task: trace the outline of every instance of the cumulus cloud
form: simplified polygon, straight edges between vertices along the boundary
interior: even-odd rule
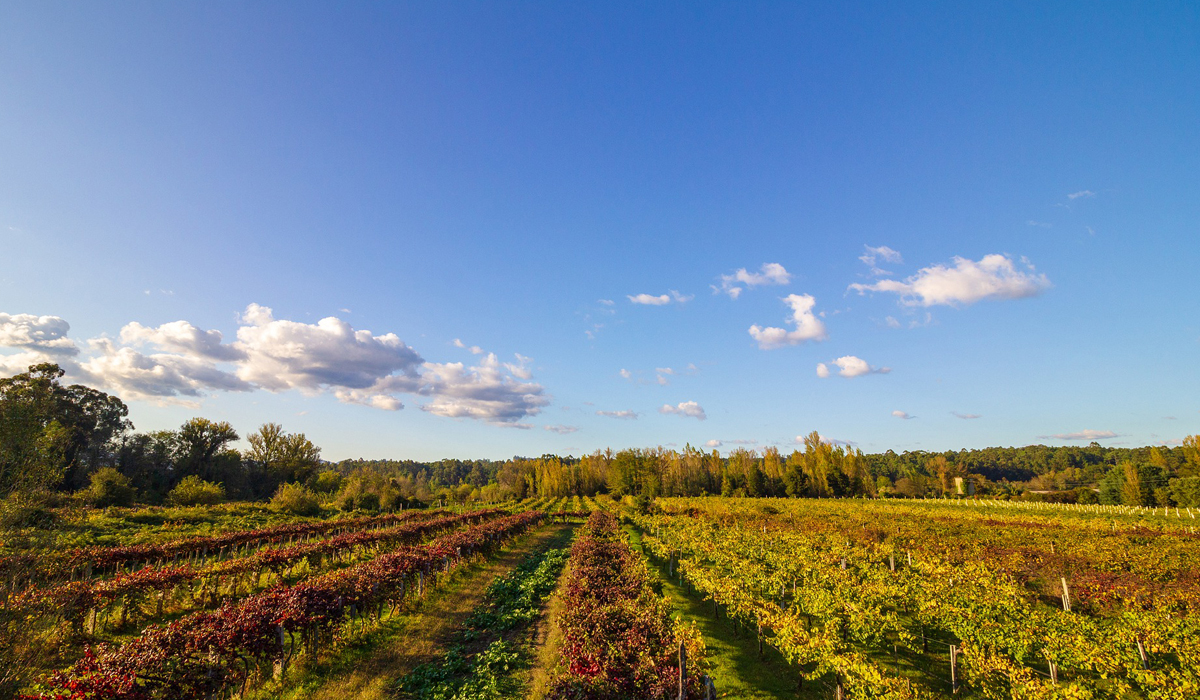
[[[722,274],[719,278],[720,284],[712,286],[714,293],[725,293],[733,299],[737,299],[745,288],[767,285],[787,285],[791,280],[791,276],[780,263],[765,263],[760,266],[759,272],[750,272],[745,268],[740,268],[731,274]]]
[[[901,303],[908,306],[967,305],[986,299],[1015,299],[1039,295],[1052,285],[1046,276],[1035,272],[1032,266],[1023,261],[1023,269],[1019,269],[1007,255],[990,254],[977,261],[954,257],[952,266],[936,265],[924,268],[905,280],[882,280],[873,284],[853,284],[848,287],[862,294],[871,291],[899,294]]]
[[[270,308],[253,303],[240,315],[236,341],[226,344],[220,331],[200,329],[183,320],[152,327],[130,322],[121,330],[119,341],[104,337],[88,340],[89,356],[77,362],[54,356],[80,350],[66,338],[67,323],[56,317],[0,314],[0,346],[26,350],[14,355],[0,355],[0,373],[17,374],[36,362],[58,361],[72,377],[111,390],[125,398],[194,405],[194,400],[209,392],[265,390],[279,392],[295,389],[307,395],[330,393],[340,401],[394,411],[404,407],[398,395],[412,395],[425,402],[420,409],[441,416],[471,418],[498,425],[529,428],[519,420],[538,414],[549,401],[542,386],[532,381],[531,358],[516,353],[514,362],[502,362],[489,353],[476,365],[427,362],[394,334],[358,330],[334,316],[312,324],[276,319]]]
[[[694,298],[694,295],[684,295],[675,290],[669,290],[669,294],[653,295],[644,293],[635,295],[627,295],[628,300],[634,304],[645,305],[660,306],[669,304],[673,302],[678,303],[684,303]]]
[[[120,338],[123,343],[130,345],[139,345],[150,344],[171,352],[214,361],[234,361],[247,358],[245,352],[235,346],[222,344],[223,336],[221,332],[216,330],[204,331],[183,320],[160,325],[156,328],[150,328],[135,322],[126,325],[120,332]]]
[[[220,369],[206,359],[170,353],[143,354],[130,347],[118,347],[111,339],[99,338],[88,341],[94,356],[78,365],[84,378],[108,388],[129,399],[195,405],[195,401],[188,401],[177,397],[200,397],[205,390],[226,391],[250,391],[255,387],[232,373]]]
[[[576,432],[580,429],[576,426],[556,425],[546,425],[542,427],[548,431],[553,432],[560,435],[569,434]]]
[[[706,447],[711,448],[717,448],[723,446],[723,441],[716,439],[709,439],[705,444]]]
[[[772,349],[790,345],[796,345],[811,340],[818,341],[826,339],[826,330],[824,324],[813,312],[815,298],[810,295],[800,295],[792,294],[782,299],[792,310],[792,315],[788,322],[795,327],[791,330],[775,327],[762,327],[752,324],[748,333],[756,340],[761,349]]]
[[[967,414],[956,412],[951,412],[955,417],[966,420],[971,420],[980,418],[982,416],[979,414]]]
[[[632,373],[628,369],[622,368],[619,372],[620,376],[625,379],[628,380],[632,378]]]
[[[419,379],[419,395],[431,397],[429,402],[421,406],[422,410],[445,417],[478,419],[489,423],[512,425],[524,417],[537,415],[549,401],[540,385],[522,380],[504,372],[506,368],[490,352],[477,367],[468,367],[460,363],[424,363]],[[403,383],[408,378],[393,377]]]
[[[864,360],[855,356],[844,356],[832,361],[832,364],[839,368],[838,375],[847,378],[852,378],[870,374],[886,374],[892,370],[887,367],[873,367]],[[818,363],[817,368],[818,376],[824,378],[830,376],[830,368],[824,363]]]
[[[631,410],[625,410],[611,411],[597,410],[595,415],[625,420],[632,420],[638,418],[638,413]]]
[[[904,420],[908,420],[916,418],[916,416],[911,415],[904,411],[900,410],[895,410],[891,412],[892,417],[893,416]]]
[[[703,408],[696,401],[686,401],[673,406],[665,403],[659,410],[660,413],[668,415],[678,415],[684,417],[691,417],[700,420],[705,420],[707,417]]]
[[[872,247],[868,245],[864,245],[865,251],[863,255],[859,256],[859,260],[866,264],[870,269],[870,274],[874,276],[879,276],[891,274],[889,271],[881,269],[878,264],[880,260],[891,263],[903,263],[902,255],[897,251],[887,246]]]
[[[237,331],[237,345],[246,355],[238,368],[238,377],[272,391],[295,389],[312,394],[328,388],[366,389],[399,371],[414,380],[422,362],[421,356],[392,333],[376,336],[368,330],[356,330],[348,323],[335,317],[327,317],[314,324],[275,319],[270,308],[251,303],[242,317],[243,325]]]
[[[16,314],[0,313],[0,347],[19,348],[50,355],[73,356],[79,354],[79,347],[67,336],[71,325],[65,320],[56,316],[38,316],[30,314]]]
[[[1062,440],[1073,441],[1078,440],[1080,441],[1085,440],[1090,441],[1107,439],[1119,437],[1118,433],[1108,430],[1093,430],[1089,429],[1071,433],[1037,436],[1041,439],[1048,439],[1052,438]]]

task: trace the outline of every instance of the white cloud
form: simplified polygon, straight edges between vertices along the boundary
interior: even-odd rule
[[[956,412],[951,412],[954,416],[961,419],[968,420],[977,419],[982,416],[979,414],[967,414]]]
[[[1028,220],[1027,223],[1028,226],[1044,228],[1052,228],[1053,224],[1038,221],[1034,220]]]
[[[676,415],[695,418],[699,420],[705,420],[707,417],[703,408],[696,401],[686,401],[673,406],[665,403],[659,410],[660,413],[668,415]]]
[[[616,303],[612,300],[608,299],[599,299],[598,302],[599,303],[606,306],[612,306]]]
[[[51,355],[72,356],[79,354],[79,349],[73,340],[67,337],[70,326],[66,320],[56,316],[37,316],[30,314],[15,314],[0,313],[0,347],[19,348]]]
[[[916,418],[916,416],[911,415],[904,411],[900,410],[895,410],[891,412],[892,417],[893,416],[904,420],[908,420]]]
[[[544,425],[544,429],[551,432],[562,435],[576,432],[580,429],[576,426],[556,425]]]
[[[885,319],[885,324],[890,328],[900,328],[901,326],[900,322],[895,318],[889,315]]]
[[[24,371],[30,363],[57,360],[71,376],[111,390],[125,398],[196,405],[193,400],[213,391],[248,391],[258,389],[279,392],[295,389],[307,395],[331,393],[340,401],[387,410],[403,409],[398,394],[411,394],[426,400],[422,410],[441,416],[470,418],[508,427],[531,427],[516,422],[539,413],[549,402],[542,387],[532,381],[531,358],[515,353],[515,362],[501,362],[492,354],[485,355],[477,366],[429,363],[392,333],[376,335],[331,316],[313,324],[274,319],[271,309],[253,303],[242,313],[236,341],[225,345],[220,331],[203,331],[183,320],[151,328],[132,322],[122,329],[119,342],[103,337],[88,341],[89,357],[79,362],[53,357],[47,350],[65,351],[66,321],[30,323],[35,317],[0,315],[0,347],[33,348],[15,355],[0,355],[0,372],[9,375]],[[142,353],[135,347],[148,345],[164,352]]]
[[[461,339],[455,338],[452,342],[455,347],[468,350],[471,354],[479,355],[484,353],[483,349],[479,346],[466,346]]]
[[[968,305],[986,299],[1014,299],[1039,295],[1052,285],[1045,275],[1036,273],[1031,265],[1025,264],[1026,270],[1019,270],[1007,255],[991,254],[977,262],[955,256],[953,267],[938,265],[924,268],[904,281],[882,280],[873,284],[853,284],[848,287],[862,294],[868,291],[889,292],[899,294],[902,303],[909,306]]]
[[[665,305],[670,303],[671,297],[666,294],[656,296],[644,293],[635,295],[627,295],[627,297],[632,303],[644,305]]]
[[[716,439],[709,439],[705,444],[706,447],[711,448],[717,448],[723,446],[723,441]]]
[[[460,363],[424,363],[418,381],[418,394],[433,398],[420,408],[427,412],[446,417],[478,419],[488,423],[512,426],[523,418],[536,415],[551,401],[544,394],[542,387],[536,383],[519,381],[517,377],[505,373],[506,366],[501,364],[494,355],[489,353],[477,367],[467,367]],[[380,394],[406,390],[411,379],[402,375],[392,375],[380,383]],[[393,391],[389,385],[393,380],[399,385]]]
[[[819,341],[826,339],[826,330],[823,322],[814,315],[812,311],[816,300],[810,295],[802,295],[790,294],[782,300],[792,308],[792,317],[787,321],[796,327],[790,331],[783,328],[771,327],[764,328],[753,324],[748,333],[757,341],[761,349],[772,349],[789,345],[796,345],[811,340]]]
[[[58,364],[71,375],[79,375],[78,364],[72,359],[53,356],[40,351],[29,350],[9,355],[0,354],[0,377],[6,377],[25,372],[32,366],[40,363],[53,362]]]
[[[1107,439],[1119,437],[1117,433],[1107,430],[1093,430],[1089,429],[1071,433],[1037,436],[1042,439],[1055,438],[1055,439],[1071,441],[1078,440],[1086,440],[1090,441]]]
[[[126,398],[137,400],[147,400],[159,403],[179,403],[178,397],[200,397],[205,390],[229,391],[251,391],[255,386],[230,372],[223,371],[207,360],[180,354],[160,353],[145,355],[130,347],[119,347],[110,339],[99,338],[88,341],[94,356],[79,365],[81,375],[86,379],[110,389]],[[195,401],[182,401],[189,405],[195,405]]]
[[[669,304],[673,302],[682,304],[694,298],[694,295],[684,295],[675,290],[669,290],[669,294],[653,295],[644,293],[635,295],[627,295],[628,300],[635,304],[643,305],[660,306]]]
[[[168,351],[209,360],[230,362],[246,358],[245,352],[235,346],[222,344],[223,336],[221,332],[216,330],[204,331],[183,320],[160,325],[156,328],[150,328],[135,322],[127,324],[120,332],[120,340],[127,345],[136,345],[151,344]]]
[[[622,368],[619,372],[620,376],[625,379],[628,380],[632,378],[632,373],[628,369]]]
[[[242,316],[244,324],[237,331],[237,347],[247,355],[238,368],[238,377],[274,392],[296,389],[311,394],[326,388],[366,389],[399,371],[414,381],[423,359],[393,333],[376,336],[371,331],[357,330],[336,317],[327,317],[314,324],[275,319],[270,308],[251,304]]]
[[[595,415],[625,420],[632,420],[637,418],[638,414],[631,410],[605,411],[601,410],[597,410]]]
[[[1078,198],[1089,198],[1095,196],[1095,192],[1088,190],[1082,190],[1067,195],[1067,199],[1074,200]]]
[[[839,368],[838,375],[847,378],[852,378],[870,374],[888,374],[892,369],[885,367],[873,367],[864,360],[855,356],[843,356],[831,362]],[[824,378],[830,375],[829,367],[824,363],[818,363],[817,371],[818,376]]]
[[[865,244],[865,251],[863,255],[859,256],[859,260],[870,267],[870,274],[876,276],[891,274],[889,271],[881,269],[878,265],[879,260],[892,263],[904,263],[901,254],[897,251],[886,246],[873,247]]]
[[[732,274],[723,274],[719,277],[720,285],[712,287],[715,293],[724,293],[736,300],[745,288],[767,285],[787,285],[791,280],[791,276],[780,263],[765,263],[760,266],[760,271],[756,273],[749,272],[746,268],[740,268]]]

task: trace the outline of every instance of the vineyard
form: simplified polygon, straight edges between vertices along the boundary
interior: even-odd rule
[[[797,686],[830,696],[912,698],[956,695],[987,698],[1195,698],[1200,693],[1200,538],[1187,527],[1171,527],[1129,514],[1068,509],[1018,509],[948,502],[667,499],[660,513],[632,516],[649,549],[698,594],[712,602],[714,615],[727,616],[783,655],[793,667]]]
[[[320,668],[395,631],[416,611],[434,620],[483,565],[497,574],[469,603],[472,611],[438,647],[438,655],[385,680],[386,698],[739,698],[721,687],[744,688],[788,678],[794,693],[757,693],[753,697],[848,698],[1116,698],[1177,700],[1200,697],[1200,541],[1189,511],[971,501],[667,498],[651,502],[578,497],[524,499],[481,509],[414,510],[390,514],[296,520],[206,534],[144,530],[136,542],[5,553],[2,610],[56,647],[22,697],[53,700],[272,697],[320,682]],[[513,546],[523,554],[504,565],[494,563]],[[732,639],[742,648],[727,659]]]

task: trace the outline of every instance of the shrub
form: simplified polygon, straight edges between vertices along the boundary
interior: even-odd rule
[[[282,512],[298,515],[317,515],[320,511],[320,504],[316,494],[299,484],[288,483],[280,486],[271,500],[271,506]]]
[[[132,504],[136,492],[128,478],[112,467],[105,467],[93,473],[90,478],[90,487],[83,493],[86,501],[97,507],[118,506],[127,506]]]
[[[223,502],[226,496],[225,490],[222,484],[204,481],[197,476],[191,475],[180,481],[171,491],[168,497],[171,504],[179,506],[211,505]]]

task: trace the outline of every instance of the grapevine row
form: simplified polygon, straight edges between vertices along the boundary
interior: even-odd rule
[[[91,610],[94,620],[99,611],[122,600],[127,608],[150,593],[159,592],[159,614],[164,595],[183,584],[202,581],[201,590],[193,596],[201,605],[208,599],[216,600],[220,593],[224,578],[229,578],[231,592],[235,589],[238,576],[267,570],[279,576],[283,570],[301,561],[317,562],[350,549],[375,545],[413,543],[431,534],[455,527],[462,523],[495,517],[500,512],[492,510],[442,517],[415,523],[405,523],[386,529],[350,532],[314,542],[262,550],[241,558],[218,562],[206,568],[195,568],[187,564],[176,567],[155,568],[150,566],[106,579],[74,581],[43,589],[29,589],[8,601],[11,608],[32,615],[54,614],[70,622],[76,632],[82,631],[84,619]]]
[[[259,529],[235,531],[206,537],[194,537],[161,543],[132,545],[98,546],[71,549],[40,556],[28,554],[16,554],[0,557],[0,575],[12,575],[16,572],[34,568],[36,578],[52,578],[56,576],[82,574],[90,577],[93,572],[111,572],[127,566],[135,568],[148,563],[197,556],[201,558],[235,548],[292,541],[297,538],[380,527],[410,519],[421,514],[410,511],[404,513],[315,522],[291,523]]]
[[[215,611],[195,613],[168,625],[147,627],[138,638],[118,647],[104,645],[87,651],[85,657],[69,670],[53,675],[45,693],[36,697],[59,700],[83,700],[93,698],[128,700],[206,698],[228,687],[245,686],[264,664],[271,663],[281,674],[291,656],[306,649],[312,652],[341,625],[358,618],[383,615],[384,605],[398,605],[408,597],[423,594],[429,576],[452,567],[466,557],[495,550],[505,540],[541,522],[542,513],[527,512],[494,520],[445,536],[424,547],[404,547],[348,569],[331,572],[291,586],[280,586],[226,605]]]
[[[676,654],[682,641],[688,648],[687,697],[702,698],[703,687],[695,660],[703,659],[703,644],[695,634],[676,625],[670,616],[669,600],[656,596],[650,586],[651,576],[644,563],[631,551],[612,516],[597,510],[590,516],[582,535],[572,548],[565,588],[564,612],[558,623],[564,634],[563,661],[567,669],[554,683],[546,697],[557,700],[676,697],[679,669]]]

